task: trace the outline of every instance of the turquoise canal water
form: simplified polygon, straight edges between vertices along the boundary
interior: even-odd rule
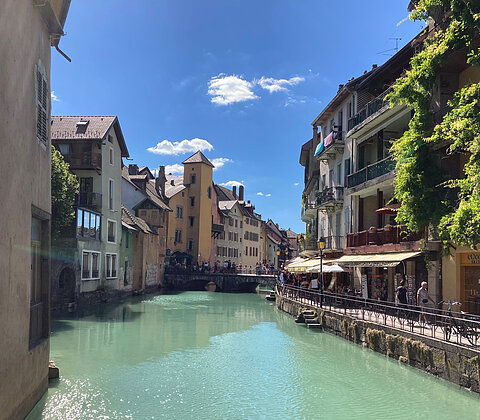
[[[51,357],[60,368],[61,379],[54,384],[27,419],[233,419],[357,419],[362,418],[391,419],[480,419],[480,398],[475,394],[329,334],[308,330],[258,295],[187,292],[179,294],[134,298],[115,305],[103,305],[84,313],[78,312],[52,321]]]

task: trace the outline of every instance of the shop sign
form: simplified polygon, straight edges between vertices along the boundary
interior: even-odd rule
[[[472,266],[480,266],[480,253],[474,252],[470,253],[461,253],[460,263],[461,265]]]
[[[361,277],[361,281],[362,297],[364,298],[368,298],[368,287],[367,276],[366,274],[362,274]]]

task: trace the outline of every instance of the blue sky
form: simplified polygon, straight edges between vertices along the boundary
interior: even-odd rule
[[[401,38],[399,48],[421,30],[422,24],[406,21],[408,0],[370,0],[366,3],[355,0],[241,0],[73,0],[60,47],[73,59],[71,64],[52,49],[52,115],[118,115],[133,163],[154,169],[162,165],[178,165],[198,147],[218,166],[214,173],[214,182],[230,185],[235,181],[245,184],[246,198],[252,201],[265,220],[271,218],[283,227],[302,232],[305,226],[300,219],[300,203],[303,186],[303,169],[298,162],[300,146],[311,138],[312,129],[310,124],[335,94],[340,84],[389,58],[388,51],[395,46],[394,38]]]

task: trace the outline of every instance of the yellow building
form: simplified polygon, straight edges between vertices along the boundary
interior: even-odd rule
[[[172,212],[168,216],[167,251],[167,255],[171,255],[171,261],[188,264],[198,262],[209,261],[211,253],[212,213],[212,201],[213,193],[212,172],[214,165],[198,150],[196,153],[184,161],[184,175],[178,175],[168,174],[165,191]]]

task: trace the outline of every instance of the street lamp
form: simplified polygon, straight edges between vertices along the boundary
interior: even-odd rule
[[[323,276],[323,250],[325,247],[326,243],[324,238],[320,237],[317,242],[318,248],[320,251],[320,275],[321,289],[320,303],[320,307],[322,307],[323,301],[323,291],[324,287]]]

